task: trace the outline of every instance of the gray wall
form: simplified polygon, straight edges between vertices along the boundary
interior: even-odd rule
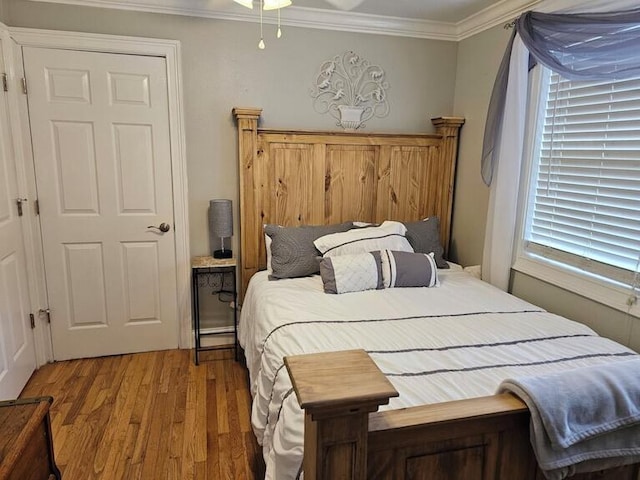
[[[259,25],[251,23],[71,6],[18,0],[4,0],[5,23],[12,26],[174,39],[181,40],[182,49],[189,191],[190,241],[192,255],[207,254],[209,250],[206,216],[209,198],[230,198],[234,200],[236,227],[238,191],[236,135],[230,109],[235,106],[263,107],[263,125],[271,127],[319,129],[336,129],[335,120],[329,116],[315,113],[308,92],[321,62],[347,50],[353,50],[385,70],[390,87],[388,94],[392,110],[387,118],[369,120],[366,131],[413,132],[432,132],[430,117],[454,114],[453,104],[457,43],[450,42],[283,27],[283,38],[275,40],[275,26],[265,25],[266,51],[258,50]]]
[[[453,253],[459,264],[468,265],[481,263],[489,192],[480,177],[480,159],[485,118],[492,87],[510,33],[500,25],[459,42],[454,111],[467,119],[461,137],[453,220]],[[588,325],[598,332],[640,351],[640,320],[624,313],[534,278],[514,271],[512,275],[511,290],[513,294],[550,311]]]
[[[629,346],[640,353],[640,320],[627,314],[555,286],[518,272],[512,272],[512,293],[532,303],[540,306],[552,312],[585,324],[589,326],[601,334]]]
[[[219,197],[234,198],[237,213],[236,137],[230,111],[233,106],[256,106],[264,108],[264,124],[273,127],[335,129],[333,118],[314,113],[307,92],[319,64],[334,55],[350,49],[384,68],[390,85],[391,113],[387,118],[369,121],[369,131],[409,132],[433,131],[428,118],[441,115],[460,115],[466,118],[461,137],[453,220],[452,255],[454,260],[464,265],[481,264],[488,195],[488,190],[480,179],[479,161],[486,110],[496,71],[510,33],[498,26],[457,43],[285,27],[282,40],[273,39],[274,26],[266,26],[267,50],[257,50],[258,30],[257,24],[39,3],[22,0],[1,0],[0,17],[7,25],[39,28],[176,39],[182,41],[188,168],[191,253],[195,255],[209,253],[209,245],[206,224],[206,211],[209,199]],[[514,271],[512,282],[513,293],[544,308],[589,325],[601,333],[640,350],[640,322],[620,312]]]
[[[263,107],[263,125],[276,128],[337,129],[333,117],[314,113],[308,91],[322,62],[347,50],[353,50],[372,63],[380,65],[385,71],[390,88],[387,94],[392,108],[387,118],[369,120],[366,131],[411,132],[433,132],[430,117],[456,114],[453,105],[457,44],[450,42],[283,27],[283,38],[275,40],[275,26],[265,25],[266,51],[258,50],[259,24],[41,3],[21,0],[1,0],[0,11],[4,23],[13,26],[171,39],[180,40],[182,48],[189,203],[190,243],[192,256],[210,253],[207,223],[208,201],[213,198],[230,198],[234,200],[235,227],[234,246],[238,244],[238,205],[237,138],[231,110],[234,106]],[[231,313],[203,290],[200,314],[206,327],[228,323]]]
[[[466,122],[461,131],[457,169],[452,232],[452,259],[463,265],[475,265],[481,263],[482,257],[489,191],[482,181],[480,173],[480,159],[486,113],[497,70],[509,37],[510,32],[498,26],[459,42],[454,103],[454,111],[465,118]]]

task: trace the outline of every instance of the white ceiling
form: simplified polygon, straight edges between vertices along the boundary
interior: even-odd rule
[[[546,0],[292,0],[293,5],[281,10],[282,24],[300,27],[446,40],[461,40],[493,26],[510,21],[521,13]],[[31,0],[36,1],[98,7],[204,17],[231,20],[257,22],[259,17],[257,8],[250,10],[230,0]],[[275,23],[277,15],[274,11],[265,12],[264,23]],[[331,5],[358,4],[349,12]],[[259,0],[253,0],[256,5]]]
[[[352,9],[352,12],[376,15],[400,17],[405,18],[454,23],[462,21],[486,8],[502,2],[504,0],[363,0],[360,5]],[[291,0],[295,6],[321,9],[338,10],[331,3],[349,5],[354,0],[336,0],[330,3],[324,0]]]

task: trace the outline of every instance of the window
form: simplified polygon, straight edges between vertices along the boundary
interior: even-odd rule
[[[529,123],[535,125],[528,143],[530,152],[529,174],[524,176],[528,183],[522,190],[528,193],[522,225],[522,241],[518,254],[519,258],[554,267],[574,276],[585,278],[591,282],[604,283],[624,291],[626,308],[631,289],[637,288],[640,257],[640,78],[616,81],[572,81],[541,68],[542,81],[534,82],[541,94],[531,102],[538,105],[536,119]],[[522,270],[522,262],[516,261],[515,269]]]

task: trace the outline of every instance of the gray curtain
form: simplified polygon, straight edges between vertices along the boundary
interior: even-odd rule
[[[529,11],[520,16],[515,23],[515,29],[510,39],[499,69],[491,96],[485,127],[481,164],[481,173],[485,184],[490,185],[497,160],[496,148],[501,131],[512,46],[515,34],[519,34],[530,53],[530,67],[538,62],[566,78],[579,80],[618,79],[634,77],[640,77],[640,8],[631,10],[606,13],[578,14],[549,14]]]

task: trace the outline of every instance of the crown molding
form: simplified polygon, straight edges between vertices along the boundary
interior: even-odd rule
[[[281,10],[281,24],[288,26],[376,34],[453,41],[457,40],[457,24],[399,17],[392,17],[352,12],[291,6]],[[214,5],[216,2],[187,2],[181,0],[31,0],[40,2],[158,13],[237,21],[258,22],[259,18],[256,11],[251,11],[235,4],[222,7]],[[275,24],[277,20],[275,14],[264,14],[264,23]]]
[[[292,26],[363,33],[441,40],[457,41],[457,27],[454,23],[439,22],[427,20],[385,16],[342,11],[300,7],[288,7],[282,10],[282,22]]]
[[[502,1],[484,9],[470,16],[456,24],[457,28],[456,35],[458,41],[465,39],[497,25],[507,23],[511,21],[522,13],[533,8],[534,6],[539,4],[541,0],[502,0]]]
[[[620,10],[620,11],[637,7],[637,0],[504,0],[466,18],[457,24],[457,40],[459,41],[469,37],[500,24],[511,22],[523,12],[534,9],[541,12],[590,12]]]
[[[525,11],[535,8],[541,11],[559,11],[609,9],[614,8],[621,9],[633,7],[638,0],[502,0],[456,23],[442,22],[323,9],[292,6],[281,10],[281,25],[307,28],[384,35],[452,41],[460,41],[500,24],[509,22]],[[249,22],[259,22],[259,16],[256,11],[251,11],[228,0],[47,0],[30,0],[30,1],[167,14]],[[264,17],[264,23],[276,24],[276,14],[267,13]]]

